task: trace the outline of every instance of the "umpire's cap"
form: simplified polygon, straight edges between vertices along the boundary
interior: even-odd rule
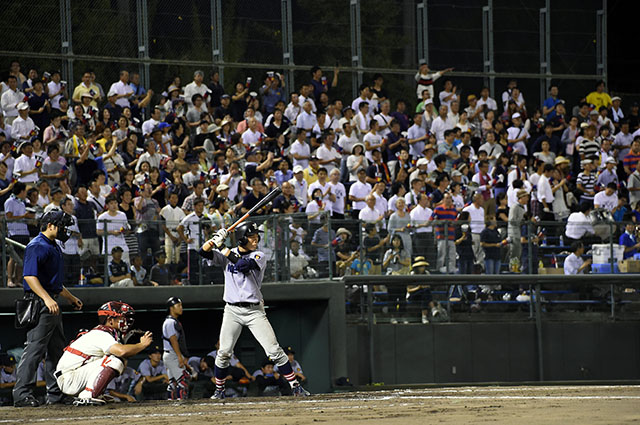
[[[181,299],[179,297],[173,296],[169,298],[168,299],[166,303],[168,309],[174,305],[181,303],[182,303]]]
[[[263,232],[258,227],[256,223],[252,222],[246,222],[237,227],[235,231],[239,247],[245,245],[248,241],[247,237],[249,236],[258,234]]]

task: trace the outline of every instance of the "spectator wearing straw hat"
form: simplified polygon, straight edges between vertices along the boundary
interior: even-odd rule
[[[435,306],[432,299],[431,289],[429,285],[407,285],[407,292],[408,296],[407,299],[409,303],[419,303],[421,312],[421,320],[423,324],[429,324],[429,319],[433,313]],[[429,264],[422,255],[415,258],[411,268],[411,275],[429,275],[427,268]]]

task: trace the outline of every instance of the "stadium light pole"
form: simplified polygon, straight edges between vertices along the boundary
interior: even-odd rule
[[[73,54],[72,43],[72,33],[71,10],[70,0],[60,0],[60,11],[61,33],[61,53],[68,57],[62,61],[62,78],[67,81],[67,86],[71,91],[74,86],[73,81],[73,59],[68,56]]]
[[[217,67],[219,75],[219,83],[224,86],[224,69],[223,46],[222,17],[221,4],[221,0],[211,0],[211,22],[212,54],[212,60],[215,66]]]
[[[281,0],[281,7],[282,33],[283,59],[283,65],[294,65],[293,43],[292,30],[292,5],[291,0]],[[284,71],[286,85],[285,89],[288,93],[294,89],[294,69],[289,68]]]
[[[361,27],[360,0],[350,0],[350,15],[351,37],[351,48],[352,58],[351,62],[353,68],[358,69],[352,75],[352,89],[353,99],[359,95],[359,86],[363,83],[362,58]]]

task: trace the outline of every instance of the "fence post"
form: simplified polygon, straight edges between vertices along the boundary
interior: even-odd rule
[[[350,0],[350,16],[351,38],[351,61],[352,67],[357,69],[352,75],[352,93],[354,98],[359,95],[359,86],[363,83],[362,58],[361,27],[360,0]]]
[[[550,16],[550,0],[545,0],[545,7],[539,10],[539,23],[540,27],[539,34],[540,39],[539,43],[540,49],[540,73],[548,75],[545,77],[540,76],[540,104],[542,105],[546,99],[551,81],[550,77],[547,76],[551,74],[551,52],[550,39],[551,35]]]
[[[139,64],[140,86],[150,88],[150,65],[148,61],[149,57],[148,17],[147,0],[137,0],[137,29],[138,51],[138,58],[145,62]],[[147,112],[150,108],[145,108]]]
[[[493,20],[493,0],[488,0],[488,4],[482,8],[483,16],[483,68],[484,72],[492,74],[495,70],[494,63],[494,43]],[[495,77],[493,75],[484,78],[484,85],[488,87],[489,89],[490,96],[495,97]]]
[[[429,54],[428,31],[428,15],[427,0],[424,0],[416,5],[417,35],[418,57],[418,64],[429,64]]]
[[[281,0],[281,15],[282,35],[283,65],[294,65],[294,58],[292,20],[292,7],[291,0]],[[287,93],[295,91],[294,70],[292,69],[287,69],[284,71],[285,75],[285,81],[286,85],[285,89]]]
[[[61,52],[63,55],[73,55],[72,42],[72,30],[71,7],[70,0],[60,0],[60,12],[61,34]],[[67,99],[71,96],[74,87],[73,78],[73,60],[68,56],[62,63],[62,78],[67,81]]]
[[[109,259],[108,240],[108,220],[103,220],[104,242],[104,286],[110,286],[109,275],[109,264],[108,257]]]
[[[2,269],[3,273],[2,280],[2,287],[7,287],[8,283],[7,256],[6,243],[2,243]],[[0,223],[1,227],[1,231],[2,235],[6,238],[8,237],[8,231],[7,226],[6,217],[2,216],[2,222]]]
[[[219,75],[219,83],[224,87],[224,67],[223,44],[223,34],[222,21],[221,0],[211,0],[211,21],[212,53],[212,62],[217,66]]]

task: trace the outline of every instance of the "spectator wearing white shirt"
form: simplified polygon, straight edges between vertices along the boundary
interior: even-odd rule
[[[376,197],[372,194],[366,195],[365,202],[366,206],[361,210],[359,212],[358,219],[363,222],[376,224],[378,226],[378,230],[380,230],[380,225],[384,218],[384,213],[376,208]]]
[[[507,104],[510,99],[513,99],[519,107],[524,104],[524,98],[522,94],[518,89],[516,80],[513,79],[508,82],[507,88],[502,94],[501,98],[505,111],[507,108]],[[516,93],[513,93],[515,89]]]
[[[565,229],[564,240],[565,245],[569,245],[574,242],[582,240],[586,244],[589,235],[593,235],[595,232],[590,219],[588,215],[592,209],[590,203],[584,203],[580,205],[580,212],[575,212],[569,215]]]
[[[150,119],[143,122],[142,129],[143,137],[147,137],[151,135],[151,133],[156,126],[160,123],[162,111],[161,107],[158,105],[153,108]]]
[[[358,180],[350,186],[349,193],[349,199],[352,203],[352,217],[358,220],[360,211],[366,207],[365,201],[367,196],[371,194],[372,188],[370,184],[365,181],[367,176],[365,168],[359,168],[357,174]]]
[[[628,154],[631,145],[635,136],[640,134],[640,129],[632,134],[629,131],[629,125],[628,121],[623,121],[620,127],[620,132],[616,134],[614,141],[614,148],[619,150],[618,157],[618,161],[623,161],[625,156]]]
[[[450,107],[451,102],[458,100],[457,91],[457,87],[453,85],[452,80],[446,80],[444,83],[444,90],[439,93],[440,106],[444,105]]]
[[[296,165],[293,169],[293,173],[294,177],[288,182],[294,187],[294,195],[300,204],[302,210],[305,208],[308,202],[308,184],[304,178],[304,170],[301,165]]]
[[[19,115],[13,122],[12,127],[12,134],[11,138],[16,141],[32,140],[30,139],[37,134],[35,124],[29,115],[29,105],[25,102],[20,102],[17,107]]]
[[[481,246],[480,235],[485,226],[485,211],[483,206],[484,200],[481,194],[477,193],[473,197],[473,202],[462,210],[469,212],[470,222],[470,227],[472,235],[472,241],[475,258],[475,264],[484,264],[484,251]]]
[[[23,102],[25,94],[17,89],[18,83],[17,78],[10,74],[7,78],[8,89],[2,93],[0,100],[0,110],[4,112],[5,120],[7,124],[11,125],[18,116],[18,111],[17,107],[19,103]]]
[[[140,172],[140,168],[143,162],[148,162],[151,169],[152,168],[160,168],[160,163],[163,157],[161,154],[157,153],[156,148],[157,144],[154,140],[156,137],[161,139],[162,135],[162,131],[156,128],[153,132],[154,139],[148,140],[145,142],[146,152],[140,155],[139,159],[136,165],[136,172]]]
[[[455,127],[460,123],[459,102],[456,100],[451,102],[449,106],[449,110],[447,116],[447,124],[451,129]],[[462,130],[465,131],[467,130]]]
[[[327,169],[321,166],[317,171],[317,180],[308,186],[308,192],[307,194],[310,201],[314,190],[320,189],[322,193],[322,200],[324,203],[326,211],[332,211],[332,203],[336,200],[335,196],[331,192],[331,187],[327,180],[328,175],[327,173]]]
[[[429,199],[427,195],[423,193],[418,193],[416,201],[416,205],[410,212],[412,235],[412,248],[414,253],[426,253],[430,251],[435,252],[435,248],[432,224],[431,218],[433,214],[433,210],[428,207]]]
[[[346,189],[340,181],[340,169],[334,168],[329,175],[330,180],[328,184],[332,195],[335,197],[334,201],[332,203],[332,218],[341,220],[345,218],[344,212],[345,210],[345,205],[347,197]]]
[[[290,102],[287,106],[284,112],[284,116],[293,124],[291,125],[296,125],[298,115],[301,113],[302,109],[299,103],[299,96],[297,92],[292,92],[290,95]]]
[[[553,210],[554,192],[551,186],[550,179],[552,176],[554,170],[554,166],[550,164],[545,164],[543,175],[539,178],[537,186],[537,199],[543,208],[541,218],[544,221],[552,221],[555,219],[553,215]]]
[[[202,95],[205,103],[207,103],[211,90],[203,82],[204,78],[204,74],[202,70],[198,70],[194,72],[193,81],[184,87],[184,93],[185,101],[188,107],[193,106],[192,99],[193,95],[198,94]]]
[[[489,162],[491,169],[495,167],[498,157],[504,153],[503,147],[495,141],[495,134],[492,130],[485,135],[486,142],[480,146],[479,151],[485,151],[487,154],[487,159]],[[526,166],[526,156],[519,157],[524,158],[525,168]]]
[[[572,253],[568,256],[566,258],[563,266],[565,275],[585,274],[585,271],[589,269],[591,265],[593,259],[588,259],[585,261],[581,258],[584,253],[584,246],[582,242],[577,241],[571,245],[571,249]]]
[[[330,175],[333,170],[338,168],[341,164],[342,156],[333,145],[335,134],[332,130],[327,130],[328,131],[323,137],[323,144],[317,149],[316,154],[319,160],[319,164],[326,169],[329,175]]]
[[[119,81],[112,84],[108,92],[111,93],[111,92],[116,93],[116,99],[117,99],[115,103],[123,108],[130,106],[129,98],[134,94],[133,90],[129,84],[129,72],[125,70],[121,70],[119,74]]]
[[[312,129],[317,124],[317,119],[315,115],[312,111],[312,104],[308,100],[303,103],[302,112],[298,115],[296,125],[298,131],[302,131],[306,137],[310,137]]]
[[[361,136],[365,135],[369,132],[370,128],[369,111],[369,103],[365,101],[358,104],[359,109],[355,117],[356,125],[358,131]]]
[[[378,122],[375,120],[371,120],[369,124],[370,131],[365,135],[363,139],[365,146],[366,153],[365,156],[370,162],[374,162],[373,155],[373,151],[377,150],[381,151],[383,148],[383,140],[382,136],[378,132]]]
[[[387,99],[381,103],[381,112],[373,117],[378,122],[379,126],[379,132],[382,137],[386,137],[390,132],[390,125],[393,118],[389,115],[390,109],[390,103]]]
[[[310,147],[306,142],[306,133],[303,129],[298,129],[296,141],[293,142],[290,149],[290,154],[293,158],[293,162],[294,170],[296,166],[300,166],[304,169],[308,167],[311,154]]]
[[[102,254],[105,255],[105,248],[109,255],[108,261],[110,262],[112,258],[112,249],[117,246],[123,249],[123,260],[129,263],[129,249],[124,236],[124,230],[129,229],[128,221],[124,212],[118,211],[118,202],[115,194],[111,194],[106,199],[106,203],[107,211],[99,215],[96,222],[96,234],[103,237],[102,250]]]
[[[351,104],[351,108],[355,111],[360,111],[360,104],[364,102],[367,102],[367,104],[371,94],[369,86],[365,83],[364,83],[360,85],[359,90],[359,97],[355,98],[352,102]]]
[[[263,135],[258,129],[258,120],[254,117],[248,118],[248,129],[244,132],[243,132],[241,137],[243,142],[246,147],[252,149],[261,145],[262,143]]]
[[[39,181],[39,170],[38,161],[33,153],[33,147],[30,141],[26,141],[21,144],[20,148],[22,155],[15,160],[13,172],[19,176],[17,181],[28,184],[33,184]]]
[[[431,127],[431,134],[435,135],[437,143],[444,143],[444,132],[453,128],[448,122],[448,112],[449,108],[448,105],[441,105],[439,109],[439,116],[433,120]]]
[[[422,126],[422,115],[417,112],[414,116],[414,124],[408,129],[407,133],[407,137],[409,145],[409,151],[410,155],[414,158],[420,158],[424,155],[422,153],[424,150],[426,142],[425,142],[429,137],[426,130]]]
[[[522,119],[520,113],[516,112],[511,117],[513,124],[513,126],[507,129],[507,138],[509,143],[513,145],[513,152],[522,155],[527,155],[527,148],[526,143],[530,136],[526,128],[522,127]]]
[[[618,207],[618,202],[617,187],[616,183],[612,182],[607,184],[606,188],[604,190],[597,193],[594,198],[594,208],[603,208],[613,213]]]
[[[481,89],[480,95],[480,99],[478,99],[477,106],[480,107],[486,106],[487,111],[490,110],[497,111],[498,108],[497,103],[493,98],[489,97],[489,90],[486,86]]]
[[[47,85],[48,93],[51,100],[51,109],[59,109],[60,107],[59,101],[66,93],[66,82],[63,83],[61,80],[61,76],[60,71],[54,71],[51,75],[51,81]]]

